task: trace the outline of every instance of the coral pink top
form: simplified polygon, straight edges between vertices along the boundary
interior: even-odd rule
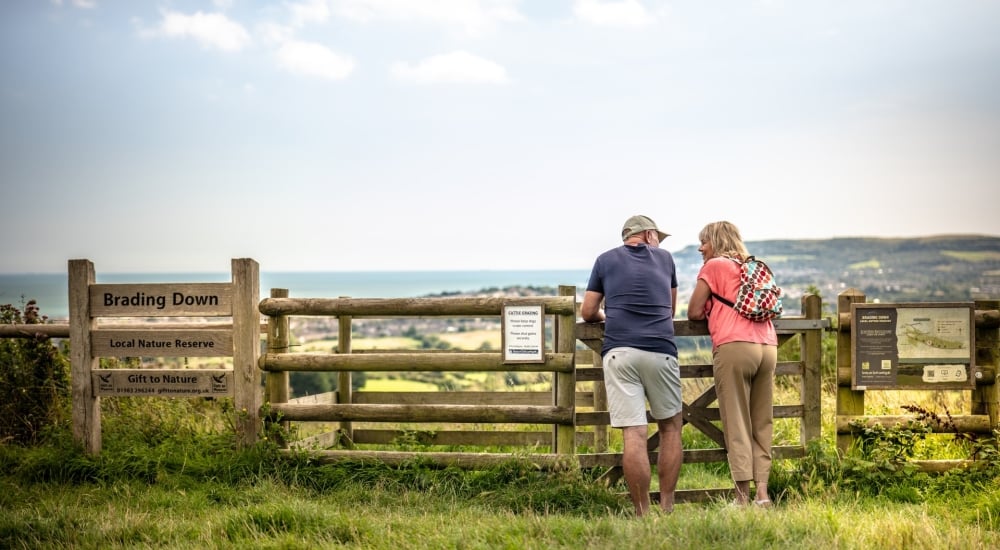
[[[777,337],[773,324],[770,320],[757,322],[744,318],[732,308],[710,297],[705,306],[709,329],[714,349],[723,344],[736,341],[758,343],[777,346]],[[703,280],[707,283],[711,291],[733,302],[740,286],[740,265],[728,257],[716,257],[708,260],[699,271],[698,279]]]

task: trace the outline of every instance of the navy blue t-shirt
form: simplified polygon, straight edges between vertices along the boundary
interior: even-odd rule
[[[673,309],[670,290],[678,286],[675,265],[672,255],[666,250],[641,244],[635,246],[623,245],[601,254],[596,260],[586,289],[604,294],[605,328],[602,354],[613,348],[625,346],[677,356],[677,350],[674,338]]]

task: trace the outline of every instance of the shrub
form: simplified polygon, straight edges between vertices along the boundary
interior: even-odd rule
[[[69,399],[69,361],[47,336],[36,335],[22,338],[0,338],[0,441],[10,440],[23,444],[29,444],[37,441],[46,427],[58,421],[63,405]],[[0,305],[0,324],[46,324],[49,318],[41,315],[35,300],[26,303],[23,313],[11,304]]]

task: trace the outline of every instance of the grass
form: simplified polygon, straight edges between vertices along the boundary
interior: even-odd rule
[[[488,349],[497,350],[501,350],[501,335],[499,331],[495,330],[471,330],[463,332],[448,332],[439,334],[440,339],[451,345],[454,349],[471,350],[479,349],[485,345]]]
[[[546,479],[528,473],[520,479],[507,479],[500,473],[480,474],[491,479],[477,487],[472,474],[423,472],[418,467],[410,471],[374,472],[324,487],[315,483],[325,472],[301,470],[297,480],[283,472],[263,472],[232,480],[205,479],[170,473],[153,483],[125,479],[84,483],[28,482],[5,475],[0,483],[4,513],[0,522],[0,546],[7,548],[125,548],[148,547],[181,548],[472,548],[799,548],[875,548],[952,549],[993,547],[1000,542],[996,529],[996,496],[989,507],[972,510],[939,502],[901,503],[843,493],[787,500],[771,510],[736,509],[723,502],[677,505],[673,514],[637,519],[630,516],[623,498],[579,479]]]
[[[116,398],[103,400],[104,449],[97,458],[82,454],[73,443],[67,421],[51,427],[41,445],[27,448],[0,441],[0,548],[445,548],[814,548],[863,549],[875,548],[952,549],[1000,547],[1000,454],[989,440],[981,467],[933,476],[916,472],[887,451],[910,452],[917,458],[966,458],[970,451],[947,436],[931,436],[909,449],[878,446],[877,453],[840,456],[833,452],[833,390],[823,397],[824,439],[811,445],[805,459],[775,461],[770,492],[777,505],[769,510],[734,508],[723,500],[677,505],[673,514],[635,519],[622,482],[606,487],[594,481],[599,473],[570,468],[550,473],[532,466],[529,453],[481,471],[434,468],[417,460],[398,466],[356,462],[322,464],[308,454],[284,455],[268,440],[251,449],[235,450],[231,400]],[[962,414],[967,392],[867,392],[866,407],[873,414],[901,414],[900,405],[918,403],[932,410]],[[684,464],[678,486],[684,489],[728,486],[728,467],[720,464]],[[367,391],[418,391],[421,382],[368,378]],[[798,422],[779,419],[775,425],[775,445],[798,442]],[[685,427],[684,448],[715,447],[705,436]],[[780,387],[776,400],[794,402],[793,390]],[[621,451],[620,430],[612,430],[611,449]],[[704,390],[692,380],[685,397]]]
[[[976,263],[987,261],[995,261],[1000,260],[1000,251],[953,251],[943,250],[940,254],[953,258],[964,261]]]
[[[354,463],[322,464],[305,454],[286,456],[269,443],[241,451],[235,450],[224,401],[121,398],[105,401],[105,448],[97,458],[81,454],[72,443],[67,424],[57,425],[39,447],[0,446],[0,548],[472,548],[844,548],[983,548],[1000,546],[1000,467],[928,477],[863,457],[841,458],[830,452],[830,441],[816,443],[805,459],[776,461],[771,486],[776,506],[771,510],[738,509],[721,500],[677,505],[673,514],[635,519],[621,483],[607,488],[592,480],[597,473],[574,469],[547,473],[518,458],[480,472],[433,468],[416,460],[400,466]],[[684,464],[679,485],[683,489],[726,486],[727,470],[724,464]],[[685,448],[703,447],[696,432],[685,437]]]
[[[434,384],[412,380],[396,378],[367,378],[363,391],[382,392],[429,392],[438,391],[438,387]]]
[[[481,472],[429,469],[417,463],[393,468],[358,464],[320,465],[301,457],[282,460],[268,448],[220,452],[218,436],[181,442],[166,440],[147,448],[124,444],[109,446],[98,459],[80,456],[68,446],[41,448],[0,447],[0,547],[9,548],[385,548],[608,548],[635,547],[664,548],[985,548],[1000,545],[1000,499],[995,480],[980,487],[961,483],[953,493],[929,493],[920,499],[900,500],[901,490],[875,496],[841,477],[826,485],[814,482],[805,493],[785,491],[773,510],[737,509],[722,501],[677,505],[673,514],[634,519],[622,487],[603,488],[579,471],[544,473],[518,462]],[[681,487],[712,480],[711,473],[687,464],[681,478]]]

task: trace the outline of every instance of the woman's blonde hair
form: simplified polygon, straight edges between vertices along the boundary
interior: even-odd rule
[[[730,222],[726,221],[718,221],[707,224],[698,235],[701,242],[706,242],[711,245],[716,256],[725,256],[737,259],[741,261],[745,260],[750,255],[742,239],[738,228]]]

